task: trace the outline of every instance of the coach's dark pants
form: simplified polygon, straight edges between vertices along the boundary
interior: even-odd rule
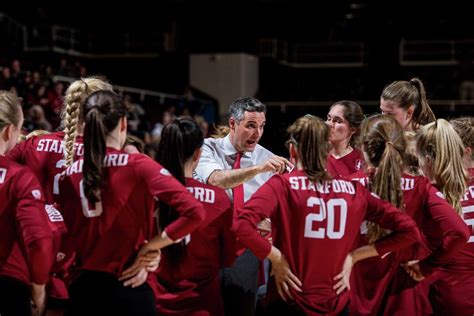
[[[17,279],[4,276],[0,276],[0,316],[31,316],[31,302],[30,304],[31,291],[29,285],[28,285]]]
[[[99,272],[85,271],[72,282],[69,288],[70,305],[66,315],[70,316],[89,315],[137,315],[157,316],[155,301],[152,290],[147,283],[135,288],[123,286],[122,282],[119,282],[116,276],[107,273]]]
[[[258,269],[259,263],[257,258],[251,251],[247,249],[236,260],[233,266],[221,270],[221,288],[225,314],[227,316],[253,316],[255,312],[256,304],[258,281]]]

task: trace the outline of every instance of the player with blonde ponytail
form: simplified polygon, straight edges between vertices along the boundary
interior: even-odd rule
[[[363,121],[361,129],[361,147],[367,164],[373,172],[352,175],[354,179],[359,179],[381,198],[388,201],[413,218],[425,237],[422,243],[418,243],[408,248],[388,254],[382,258],[372,258],[354,267],[351,282],[351,314],[356,315],[417,315],[429,313],[431,309],[428,299],[428,287],[411,279],[401,266],[409,261],[422,259],[427,274],[447,261],[465,242],[465,226],[449,204],[436,187],[434,187],[426,177],[410,173],[412,161],[409,157],[408,145],[401,126],[394,117],[386,115],[374,115]],[[383,239],[388,232],[376,224],[368,222],[361,230],[360,246],[373,243]]]
[[[474,187],[472,163],[472,153],[474,136],[473,119],[466,117],[452,120],[450,125],[446,120],[439,120],[424,127],[417,134],[417,147],[421,164],[425,173],[434,181],[449,202],[456,208],[458,218],[463,219],[468,228],[469,235],[467,242],[439,270],[436,275],[435,280],[430,286],[430,299],[435,315],[474,315],[474,251]]]
[[[23,124],[23,116],[20,101],[14,94],[6,91],[0,91],[0,224],[0,270],[11,269],[11,254],[15,248],[22,260],[20,272],[14,270],[7,274],[0,272],[0,315],[27,315],[33,313],[41,315],[44,310],[46,293],[45,284],[49,277],[50,268],[54,258],[52,236],[45,210],[44,197],[40,184],[29,168],[16,163],[5,157],[16,144]],[[21,272],[28,274],[26,278],[22,277]]]
[[[89,78],[85,78],[76,81],[70,85],[66,92],[65,99],[65,103],[61,114],[62,118],[62,123],[64,130],[64,157],[67,167],[71,165],[74,159],[74,144],[78,135],[82,135],[82,118],[81,111],[82,113],[81,105],[87,97],[95,91],[104,90],[112,91],[112,86],[103,80],[95,77],[91,77]]]
[[[58,193],[58,187],[59,173],[67,166],[73,163],[74,156],[83,156],[82,133],[82,104],[89,95],[98,90],[107,90],[112,91],[112,86],[104,80],[96,77],[89,77],[80,79],[72,83],[67,90],[61,116],[63,130],[51,133],[30,137],[13,148],[8,154],[11,159],[19,163],[30,167],[42,186],[46,204],[53,206],[53,196]],[[62,309],[68,296],[62,281],[54,276],[50,285],[48,308],[57,309]],[[54,250],[58,252],[62,236],[65,231],[65,226],[61,216],[57,216],[51,225],[53,229]],[[18,248],[14,248],[8,260],[12,262],[12,269],[18,272],[27,281],[30,275],[25,275],[23,266],[25,261]],[[59,268],[65,260],[56,263]],[[54,214],[60,214],[56,210]]]

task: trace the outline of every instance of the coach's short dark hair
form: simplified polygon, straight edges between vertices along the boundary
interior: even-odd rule
[[[266,105],[261,102],[257,99],[252,97],[241,97],[234,101],[230,106],[228,111],[229,117],[233,117],[235,121],[240,122],[244,116],[244,112],[261,112],[266,113]]]

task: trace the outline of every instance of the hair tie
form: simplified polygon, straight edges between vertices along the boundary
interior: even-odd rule
[[[102,108],[98,105],[89,105],[88,112],[90,112],[94,110],[95,110],[100,114],[104,114],[104,112]]]
[[[388,140],[385,144],[387,147],[389,145],[394,146],[393,142],[389,141]]]

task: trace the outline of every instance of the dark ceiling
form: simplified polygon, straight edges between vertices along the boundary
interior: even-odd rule
[[[200,41],[209,45],[216,41],[245,45],[254,41],[254,37],[277,37],[286,39],[311,40],[336,40],[346,37],[365,38],[370,33],[381,33],[388,32],[388,36],[456,38],[474,37],[474,29],[471,25],[473,11],[467,9],[467,1],[446,1],[438,3],[412,0],[390,1],[347,0],[315,1],[309,2],[281,0],[239,1],[224,1],[225,5],[199,1],[178,1],[162,1],[152,6],[133,5],[93,8],[88,4],[82,7],[75,4],[74,8],[67,8],[67,4],[50,8],[32,8],[3,10],[25,24],[60,24],[98,32],[103,31],[135,30],[144,32],[177,30],[186,44],[192,46],[194,41]]]

